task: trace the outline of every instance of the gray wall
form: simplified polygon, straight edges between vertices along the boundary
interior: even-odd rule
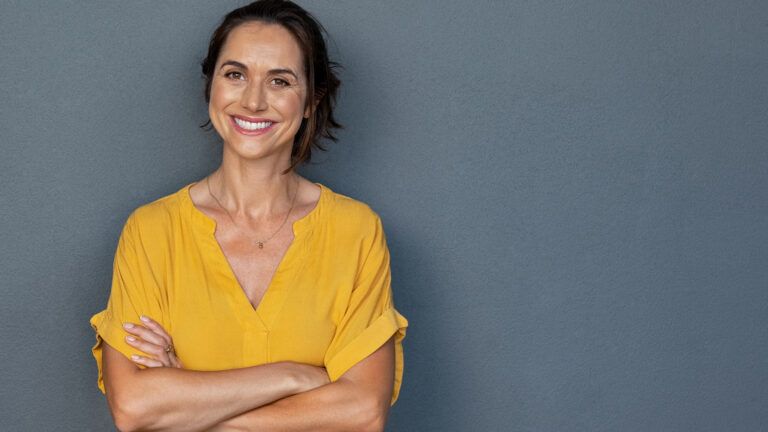
[[[333,37],[333,52],[345,66],[339,116],[346,126],[338,143],[302,173],[368,203],[382,215],[390,244],[396,306],[409,320],[404,387],[389,424],[390,431],[756,431],[768,424],[768,33],[768,3],[755,1],[702,2],[682,1],[370,1],[302,1],[321,19]],[[1,365],[0,412],[4,430],[110,430],[111,421],[104,398],[97,389],[89,317],[106,305],[114,250],[121,225],[132,209],[204,176],[218,165],[217,138],[196,128],[207,117],[198,67],[209,35],[222,15],[241,1],[50,2],[5,0],[0,3],[0,218]]]

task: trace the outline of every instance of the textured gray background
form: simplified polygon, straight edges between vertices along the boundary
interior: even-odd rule
[[[392,431],[755,431],[768,425],[768,5],[758,1],[411,1],[303,1],[333,35],[333,53],[345,66],[339,116],[346,126],[341,142],[302,171],[308,177],[370,204],[383,218],[390,244],[396,306],[409,319],[404,386],[388,427]],[[206,119],[199,68],[210,32],[236,1],[49,2],[4,0],[0,4],[0,213],[1,413],[3,431],[111,430],[111,418],[96,382],[89,317],[106,305],[114,250],[121,225],[132,209],[200,178],[218,165],[217,137],[196,127]]]

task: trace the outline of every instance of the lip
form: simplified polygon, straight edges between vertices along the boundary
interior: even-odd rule
[[[233,127],[238,133],[249,136],[255,136],[262,135],[272,130],[277,123],[271,119],[261,118],[255,118],[238,115],[236,116],[230,116],[230,122]],[[249,130],[241,128],[235,121],[235,118],[250,122],[271,122],[270,126],[266,128],[258,130]]]

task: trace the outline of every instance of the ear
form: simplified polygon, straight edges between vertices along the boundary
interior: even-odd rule
[[[306,119],[308,119],[310,115],[310,106],[311,105],[307,104],[303,116]],[[320,100],[321,99],[316,99],[313,104],[312,108],[316,110]]]
[[[325,91],[320,90],[315,92],[315,97],[313,103],[314,104],[313,108],[316,109],[325,94]],[[309,118],[310,112],[309,105],[308,103],[304,113],[304,118]]]

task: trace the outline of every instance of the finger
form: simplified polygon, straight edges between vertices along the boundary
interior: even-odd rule
[[[152,358],[156,359],[163,363],[164,366],[173,366],[173,359],[170,353],[165,350],[166,346],[164,341],[161,346],[156,344],[131,335],[126,335],[125,340],[128,344]]]
[[[157,360],[137,355],[132,355],[131,358],[134,362],[144,365],[148,367],[164,367],[163,363]]]
[[[144,325],[158,334],[164,339],[167,344],[171,344],[172,340],[170,336],[161,325],[151,318],[145,315],[141,315],[140,318]]]
[[[149,329],[141,325],[130,323],[124,323],[124,329],[128,332],[139,337],[144,340],[150,342],[159,346],[167,346],[168,342],[160,335]]]
[[[138,338],[128,335],[126,338],[126,342],[137,350],[144,354],[146,358],[158,361],[164,366],[169,367],[173,365],[173,361],[165,351],[163,347],[158,346],[142,340]]]
[[[162,337],[165,342],[162,349],[167,353],[163,357],[164,363],[166,357],[173,367],[177,367],[182,368],[181,362],[176,355],[175,350],[171,349],[170,353],[164,349],[169,346],[173,347],[173,340],[166,330],[162,326],[162,325],[147,315],[141,315],[140,319],[146,327]]]
[[[162,360],[165,354],[164,347],[155,344],[130,335],[125,336],[126,343],[134,347],[146,354],[153,356],[158,359]]]

